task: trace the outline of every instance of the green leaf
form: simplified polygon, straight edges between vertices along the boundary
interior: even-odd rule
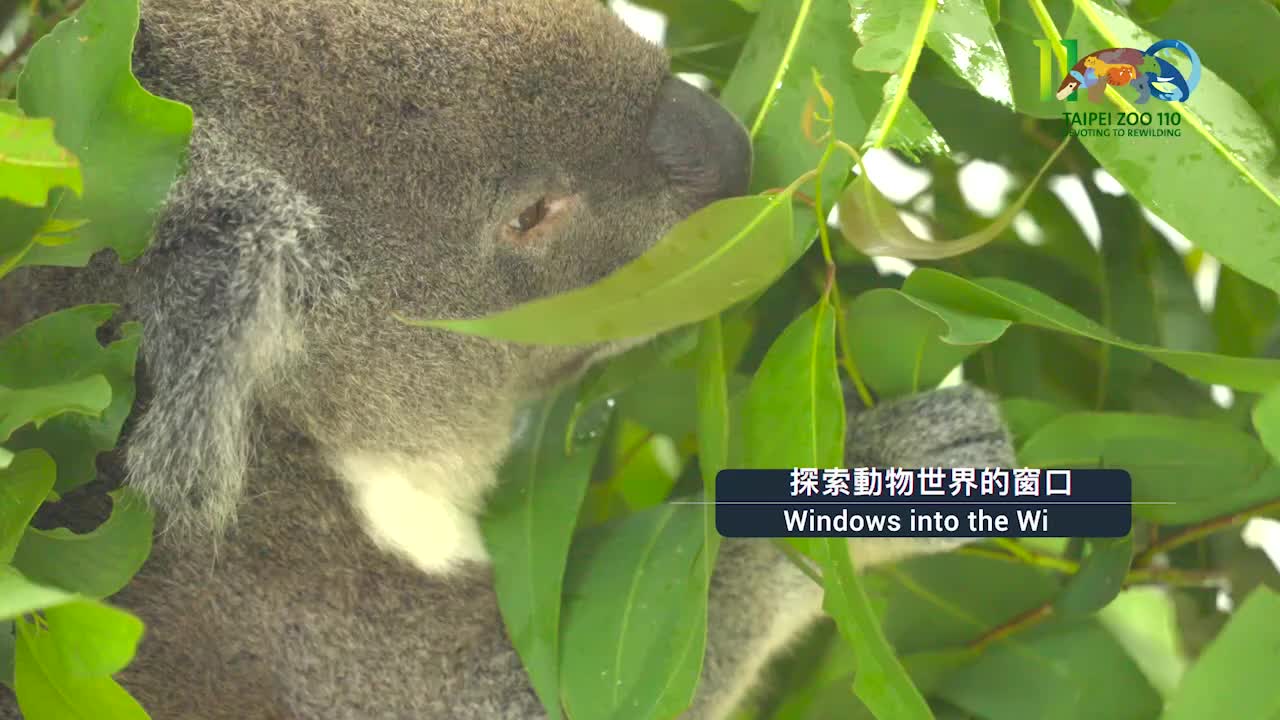
[[[723,335],[720,317],[716,317],[705,322],[702,327],[697,353],[698,365],[697,403],[698,407],[698,455],[704,490],[704,502],[713,503],[715,499],[715,481],[717,473],[730,466],[729,438],[731,429],[728,389],[725,365]],[[712,550],[707,555],[713,559],[720,537],[714,530],[714,505],[708,504],[706,546]]]
[[[576,446],[570,456],[565,453],[564,439],[573,405],[573,393],[565,392],[535,408],[533,421],[518,446],[510,452],[500,472],[500,488],[492,495],[482,526],[494,570],[495,587],[500,608],[510,636],[550,717],[561,718],[559,699],[561,592],[572,533],[600,444],[598,439]]]
[[[915,718],[930,719],[933,715],[885,638],[866,594],[860,585],[852,563],[847,540],[839,537],[813,541],[812,546],[821,559],[824,584],[824,609],[836,622],[841,633],[854,650],[857,659],[854,686],[855,695],[881,720],[909,720]]]
[[[53,207],[61,205],[59,198],[65,191],[61,189],[52,190],[49,207],[35,208],[21,206],[11,201],[0,199],[0,226],[6,229],[0,236],[0,279],[18,266],[34,246],[37,232],[45,223]]]
[[[1212,312],[1212,319],[1220,351],[1230,355],[1251,356],[1260,354],[1268,340],[1275,334],[1280,320],[1280,298],[1275,291],[1261,286],[1227,267],[1221,267]]]
[[[52,488],[56,477],[56,468],[52,459],[42,450],[35,449],[18,453],[10,467],[0,471],[0,562],[9,563],[31,519]]]
[[[987,245],[1007,230],[1033,193],[1044,174],[1067,146],[1065,142],[1058,146],[1018,198],[993,221],[979,230],[959,238],[947,240],[925,240],[918,237],[903,222],[897,207],[878,190],[870,179],[865,168],[840,197],[838,204],[840,225],[843,235],[866,255],[885,255],[907,259],[934,260],[964,254]]]
[[[622,414],[651,430],[679,440],[694,432],[697,425],[697,379],[695,371],[680,367],[664,367],[641,377],[624,392],[617,397],[617,405]]]
[[[19,84],[18,102],[29,117],[52,117],[56,139],[80,159],[85,191],[80,199],[66,195],[54,214],[56,218],[89,220],[74,242],[56,247],[35,246],[23,260],[24,264],[84,265],[92,254],[103,248],[113,248],[125,263],[139,256],[149,242],[154,216],[177,174],[192,128],[192,110],[185,105],[157,97],[145,91],[131,73],[133,41],[138,25],[138,4],[133,0],[88,0],[73,18],[62,22],[33,46]]]
[[[682,222],[642,256],[596,284],[575,291],[523,304],[509,310],[473,320],[403,320],[412,325],[441,327],[457,332],[531,343],[570,345],[651,335],[711,316],[767,287],[801,256],[810,239],[798,244],[790,232],[792,222],[791,195],[784,193],[771,197],[744,197],[718,201]]]
[[[899,145],[892,139],[895,132],[910,137],[919,136],[923,127],[927,136],[938,137],[925,117],[909,98],[908,93],[936,7],[934,3],[919,3],[909,6],[882,0],[851,0],[852,28],[863,44],[853,56],[853,65],[862,70],[893,74],[883,85],[884,101],[867,135],[867,142],[879,148]],[[945,146],[940,142],[924,149],[939,154],[946,152]]]
[[[93,375],[88,377],[59,384],[26,389],[14,389],[0,386],[0,440],[8,439],[16,429],[30,423],[38,428],[51,418],[68,412],[97,417],[107,408],[111,400],[111,386],[102,375]]]
[[[874,289],[860,295],[850,303],[847,314],[847,328],[853,362],[878,397],[892,398],[934,387],[957,365],[983,345],[996,341],[1010,324],[1006,321],[969,315],[936,305],[892,289]]]
[[[868,591],[881,598],[885,609],[883,627],[887,637],[904,658],[920,653],[952,649],[968,645],[1009,620],[1050,601],[1059,591],[1059,576],[1034,566],[1014,565],[987,558],[966,555],[962,552],[916,557],[896,565],[875,568],[868,573],[863,582]],[[1010,641],[1017,643],[1015,634]]]
[[[623,417],[617,426],[616,453],[607,484],[594,486],[599,491],[606,490],[624,501],[625,507],[633,511],[655,506],[665,500],[679,478],[683,465],[679,450],[670,438],[647,429]],[[602,521],[611,518],[607,515]]]
[[[1062,593],[1054,602],[1053,608],[1058,614],[1068,617],[1081,617],[1090,615],[1109,604],[1121,591],[1132,559],[1133,549],[1133,538],[1130,534],[1122,538],[1103,538],[1090,540],[1090,553],[1081,564],[1080,568],[1069,580]]]
[[[1254,407],[1252,414],[1253,422],[1263,445],[1275,460],[1280,461],[1280,384],[1271,391],[1262,396]]]
[[[1099,612],[1098,619],[1112,634],[1164,698],[1169,696],[1181,677],[1188,663],[1184,657],[1173,596],[1168,589],[1160,587],[1134,587],[1121,592],[1116,599]]]
[[[17,621],[15,688],[20,710],[27,718],[57,718],[67,720],[145,720],[148,716],[141,706],[118,684],[107,675],[87,678],[73,676],[62,664],[61,649],[64,645],[57,637],[58,631],[51,629],[46,631],[24,621]]]
[[[18,431],[9,445],[11,449],[41,447],[48,451],[58,465],[58,481],[54,489],[64,492],[93,479],[96,474],[95,457],[113,448],[134,400],[133,374],[141,333],[138,323],[124,323],[119,330],[119,339],[104,347],[98,341],[97,332],[115,313],[115,305],[87,305],[57,312],[37,319],[0,341],[0,387],[38,390],[67,383],[79,382],[72,387],[86,390],[78,397],[92,412],[53,418],[38,428],[26,428]]]
[[[1177,371],[1200,381],[1255,392],[1268,390],[1280,381],[1280,360],[1235,357],[1195,352],[1169,350],[1135,343],[1116,337],[1102,326],[1031,288],[998,278],[971,281],[935,270],[917,269],[904,283],[903,292],[952,309],[983,317],[998,318],[1085,337],[1142,353]]]
[[[131,490],[124,489],[110,493],[113,504],[110,516],[98,527],[88,533],[76,534],[65,528],[49,530],[28,529],[19,545],[13,560],[14,566],[33,581],[74,592],[93,598],[104,598],[117,592],[127,584],[142,566],[150,552],[154,519],[144,500]]]
[[[842,390],[836,366],[834,310],[825,299],[796,319],[773,344],[751,383],[745,405],[746,466],[754,468],[838,467],[843,459],[846,420]]]
[[[8,468],[15,457],[13,453],[2,447],[0,447],[0,470]]]
[[[1280,625],[1275,621],[1280,615],[1280,595],[1265,586],[1258,586],[1232,615],[1231,619],[1187,673],[1181,685],[1170,699],[1160,720],[1198,720],[1209,717],[1238,718],[1274,718],[1280,711],[1280,690],[1275,681],[1277,648],[1280,644]]]
[[[698,340],[697,327],[684,327],[662,335],[651,341],[589,369],[579,385],[578,408],[611,398],[624,391],[641,377],[669,364],[674,360],[693,351]]]
[[[992,646],[971,665],[958,669],[946,678],[937,695],[984,720],[1076,720],[1080,718],[1109,718],[1135,720],[1155,717],[1161,705],[1159,696],[1115,639],[1094,621],[1082,623],[1055,624],[1027,634],[1021,633]]]
[[[1157,313],[1158,344],[1171,349],[1210,352],[1217,348],[1211,318],[1199,302],[1192,275],[1183,259],[1150,224],[1144,224],[1141,235],[1151,271],[1146,280],[1152,289]]]
[[[803,131],[806,116],[818,94],[813,82],[813,72],[817,70],[836,107],[834,135],[856,146],[860,143],[882,103],[880,93],[881,79],[869,80],[849,71],[850,60],[858,44],[849,27],[848,7],[840,2],[812,2],[808,0],[777,0],[763,5],[742,54],[719,99],[741,120],[750,133],[753,147],[752,192],[785,186],[817,166],[824,148],[809,141]],[[841,188],[849,167],[849,159],[836,155],[823,176],[824,188]],[[816,231],[816,221],[809,213],[801,213],[797,218],[797,236],[811,241]]]
[[[576,555],[569,568],[561,658],[561,694],[567,713],[576,720],[603,718],[638,720],[675,717],[691,704],[701,666],[707,614],[704,555],[705,511],[700,506],[666,504],[629,516],[620,522],[589,531],[575,547]]]
[[[55,141],[53,134],[53,121],[49,119],[29,118],[0,113],[0,198],[9,199],[26,206],[40,207],[46,204],[50,190],[58,186],[69,188],[79,195],[83,189],[78,159]]]
[[[1145,255],[1141,233],[1147,228],[1139,207],[1131,197],[1114,197],[1101,192],[1090,183],[1086,185],[1090,202],[1097,214],[1102,232],[1101,252],[1105,276],[1102,288],[1102,324],[1117,336],[1152,346],[1159,345],[1154,291],[1149,282],[1153,272]],[[1098,408],[1129,409],[1129,396],[1150,368],[1151,360],[1143,355],[1122,350],[1104,344],[1099,349],[1101,357],[1101,371]]]
[[[41,585],[29,580],[12,567],[7,565],[0,565],[0,620],[9,620],[40,610],[74,601],[80,599],[75,594],[58,589]]]
[[[12,691],[14,684],[14,658],[16,650],[14,621],[10,620],[0,621],[0,685],[7,687]]]
[[[1280,288],[1280,178],[1269,166],[1276,154],[1276,142],[1268,127],[1253,108],[1223,80],[1205,68],[1199,83],[1186,103],[1169,103],[1169,109],[1182,115],[1179,137],[1131,138],[1119,143],[1114,137],[1081,137],[1081,142],[1129,192],[1200,247],[1240,273],[1274,290]],[[1075,12],[1065,34],[1078,39],[1082,47],[1147,47],[1157,39],[1127,19],[1088,0],[1075,0]],[[1127,96],[1111,88],[1106,92],[1110,108],[1124,112],[1138,111]],[[1045,29],[1056,42],[1058,31]],[[1212,213],[1202,212],[1204,207],[1215,208]]]
[[[76,601],[44,609],[43,615],[60,659],[60,664],[71,676],[88,677],[111,675],[125,668],[133,658],[143,633],[143,623],[139,618],[125,611],[101,603],[86,601]]]
[[[1031,467],[1106,467],[1127,470],[1132,478],[1134,503],[1175,503],[1171,504],[1134,504],[1133,515],[1162,523],[1194,522],[1214,515],[1233,494],[1264,482],[1264,474],[1272,465],[1259,443],[1241,431],[1213,422],[1174,417],[1124,413],[1068,413],[1044,425],[1019,449],[1019,461]]]
[[[1002,399],[1000,403],[1001,414],[1009,428],[1016,446],[1020,446],[1046,424],[1068,411],[1051,403],[1030,398],[1015,397]]]
[[[1013,105],[1009,66],[995,29],[992,18],[982,0],[949,0],[937,7],[925,39],[926,44],[981,95],[1008,107]]]
[[[1182,0],[1170,4],[1169,9],[1153,22],[1145,23],[1145,27],[1159,37],[1180,39],[1194,47],[1204,65],[1229,82],[1267,122],[1274,136],[1280,136],[1280,87],[1275,74],[1267,69],[1280,64],[1280,57],[1271,40],[1280,33],[1280,16],[1275,5],[1267,0],[1236,0],[1228,4]]]
[[[722,322],[719,316],[703,322],[696,354],[698,380],[697,384],[698,460],[703,483],[701,573],[696,577],[699,597],[708,598],[721,542],[715,523],[716,475],[731,465],[730,433],[732,427]],[[706,648],[705,629],[710,621],[704,616],[700,621],[704,632],[689,636],[680,664],[688,663],[696,679],[701,677]]]

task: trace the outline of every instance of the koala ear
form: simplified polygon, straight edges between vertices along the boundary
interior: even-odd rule
[[[218,532],[230,525],[242,493],[251,444],[253,406],[261,390],[285,372],[302,351],[300,317],[306,306],[325,299],[321,290],[333,291],[334,259],[323,251],[321,213],[279,176],[237,156],[235,146],[205,124],[198,125],[190,149],[187,171],[174,187],[158,219],[154,242],[137,264],[130,290],[134,313],[144,326],[141,354],[143,407],[126,444],[127,481],[164,514],[168,529],[183,534]]]

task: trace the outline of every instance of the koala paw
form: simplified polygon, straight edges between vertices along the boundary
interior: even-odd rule
[[[919,468],[924,467],[1011,467],[1015,460],[1011,438],[992,395],[976,387],[964,384],[898,399],[850,415],[846,441],[846,464],[850,466]],[[854,538],[849,543],[857,567],[863,570],[920,555],[943,552],[973,541],[969,538]]]
[[[1014,462],[1014,453],[1009,433],[992,395],[974,386],[963,384],[889,401],[871,409],[851,414],[846,439],[847,465],[886,467],[1010,467]]]

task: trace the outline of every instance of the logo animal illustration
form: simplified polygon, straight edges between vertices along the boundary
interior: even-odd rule
[[[1144,105],[1152,96],[1167,102],[1181,102],[1187,100],[1200,80],[1201,68],[1198,56],[1192,48],[1179,40],[1160,40],[1144,51],[1134,48],[1109,48],[1097,51],[1085,57],[1074,65],[1060,84],[1056,96],[1060,100],[1065,100],[1074,92],[1084,89],[1090,102],[1102,103],[1107,85],[1118,87],[1128,86],[1137,92],[1135,104]],[[1176,67],[1155,54],[1167,48],[1181,52],[1190,59],[1192,68],[1189,77],[1185,77]]]

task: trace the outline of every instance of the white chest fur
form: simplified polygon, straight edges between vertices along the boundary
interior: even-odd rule
[[[485,492],[493,483],[493,470],[464,462],[462,458],[446,454],[422,458],[380,453],[348,452],[335,457],[335,467],[350,489],[353,504],[371,538],[383,549],[403,558],[422,571],[435,574],[446,573],[465,561],[488,561],[477,520]]]

